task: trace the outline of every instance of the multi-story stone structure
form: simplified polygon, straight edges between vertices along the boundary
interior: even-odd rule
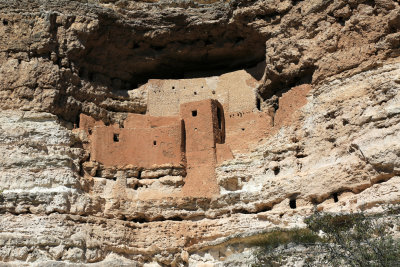
[[[270,133],[273,128],[273,114],[263,110],[255,92],[256,81],[245,71],[238,71],[217,77],[175,80],[152,80],[143,87],[148,93],[148,106],[146,114],[129,114],[122,125],[106,125],[102,122],[82,114],[80,120],[80,127],[85,130],[89,137],[90,160],[108,168],[128,168],[137,170],[136,178],[141,179],[148,170],[170,169],[160,174],[154,175],[149,178],[159,178],[166,175],[177,175],[183,177],[184,184],[179,192],[178,196],[204,196],[209,197],[219,193],[219,188],[215,176],[215,167],[225,160],[233,158],[235,153],[239,153],[247,151],[251,148],[251,144],[257,143]],[[277,114],[275,123],[280,124],[280,118],[284,118],[286,114]],[[281,110],[287,109],[289,114],[293,103],[287,103]],[[309,89],[300,87],[297,91],[303,94]]]

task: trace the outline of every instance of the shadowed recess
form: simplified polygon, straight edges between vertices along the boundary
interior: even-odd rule
[[[184,14],[174,17],[174,25],[178,28],[182,27],[181,31],[177,30],[172,36],[148,38],[128,24],[122,24],[111,16],[100,17],[100,27],[95,31],[79,37],[81,42],[85,44],[84,49],[70,53],[69,58],[79,68],[79,75],[82,79],[107,86],[117,90],[129,90],[135,88],[139,85],[145,83],[150,79],[170,79],[191,78],[218,75],[235,70],[253,67],[265,59],[265,37],[250,28],[238,28],[234,25],[220,25],[220,27],[205,26],[195,29],[183,28],[189,18]],[[262,74],[258,73],[250,73],[259,79]]]

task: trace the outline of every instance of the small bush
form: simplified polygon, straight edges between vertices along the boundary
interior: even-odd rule
[[[391,223],[377,217],[368,217],[361,213],[353,214],[323,214],[325,215],[317,214],[310,217],[305,221],[310,229],[314,231],[322,230],[326,235],[330,243],[325,248],[328,253],[326,257],[331,266],[400,266],[400,241],[393,239],[389,231]]]
[[[284,264],[286,259],[294,256],[293,251],[282,249],[277,247],[290,243],[312,246],[311,250],[301,252],[297,251],[297,260],[303,260],[304,266],[348,266],[371,267],[380,266],[385,267],[400,266],[400,240],[392,238],[391,230],[399,220],[389,220],[376,216],[366,216],[360,212],[353,214],[316,214],[306,219],[307,229],[298,229],[290,231],[275,231],[267,234],[258,245],[262,248],[255,253],[256,263],[252,266],[280,266]],[[317,235],[322,230],[325,238],[321,238]]]

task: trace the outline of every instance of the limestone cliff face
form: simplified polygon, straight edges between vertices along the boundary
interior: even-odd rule
[[[0,260],[7,266],[73,266],[93,263],[97,266],[201,266],[206,263],[222,266],[246,264],[251,261],[251,248],[239,241],[271,228],[302,226],[304,217],[316,211],[381,211],[385,205],[400,203],[400,72],[399,49],[400,8],[398,2],[389,0],[315,1],[232,1],[228,2],[166,1],[152,2],[114,1],[0,1],[0,238]],[[232,73],[242,68],[252,79],[238,81],[232,78],[232,85],[247,86],[254,95],[255,115],[266,119],[253,121],[270,123],[267,129],[238,128],[240,132],[232,134],[231,151],[216,159],[214,181],[220,193],[211,196],[181,195],[187,179],[187,170],[166,167],[141,170],[133,166],[106,166],[91,159],[90,134],[79,129],[79,116],[84,113],[108,127],[121,126],[131,114],[149,114],[149,103],[158,108],[151,91],[163,85],[197,86],[216,100],[230,99],[212,86]],[[175,99],[166,94],[167,101],[159,106],[166,105]]]

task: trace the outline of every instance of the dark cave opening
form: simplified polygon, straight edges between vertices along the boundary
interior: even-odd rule
[[[296,199],[290,199],[289,204],[290,208],[292,209],[296,209],[296,205],[297,207],[296,203]]]
[[[258,98],[256,100],[256,105],[258,110],[261,111],[261,100],[262,99]]]
[[[278,175],[280,172],[280,168],[281,167],[277,166],[273,168],[274,175]]]
[[[339,201],[338,197],[338,193],[336,192],[332,194],[333,199],[335,203]]]
[[[244,69],[257,80],[260,80],[262,75],[253,71],[260,63],[264,63],[264,56],[259,56],[248,62],[235,62],[235,64],[231,64],[227,61],[216,64],[212,62],[203,62],[199,63],[195,62],[185,62],[173,59],[170,60],[170,63],[164,63],[154,67],[154,69],[149,71],[137,71],[133,68],[132,71],[121,71],[121,73],[108,73],[111,72],[120,72],[115,70],[113,71],[104,70],[103,72],[97,72],[93,71],[89,72],[85,72],[86,68],[90,70],[96,66],[86,65],[89,64],[85,62],[77,63],[78,66],[83,65],[80,70],[79,73],[80,78],[88,82],[102,85],[108,87],[112,90],[132,90],[148,82],[149,79],[185,79],[218,76],[222,75],[226,73]],[[144,63],[137,65],[146,65]]]
[[[81,42],[86,44],[82,50],[77,49],[68,55],[69,59],[79,71],[81,79],[107,86],[113,90],[132,90],[145,83],[150,79],[176,79],[218,76],[225,73],[242,69],[252,69],[265,60],[265,45],[266,37],[251,28],[239,28],[235,25],[223,24],[218,27],[204,26],[204,28],[195,30],[185,26],[184,21],[187,17],[177,17],[174,26],[180,28],[174,35],[167,38],[153,37],[148,37],[126,24],[122,24],[112,17],[105,16],[100,18],[100,26],[98,30],[78,36]],[[248,72],[259,81],[264,71],[252,70]]]
[[[313,75],[317,67],[315,66],[310,66],[300,70],[296,75],[290,76],[282,74],[280,75],[271,72],[267,73],[267,77],[271,80],[270,84],[260,92],[262,97],[265,99],[271,98],[274,94],[280,97],[292,88],[304,84],[312,84]]]
[[[84,46],[69,50],[62,58],[69,63],[69,67],[77,77],[74,90],[63,92],[56,101],[57,105],[53,112],[64,120],[75,123],[75,116],[80,113],[84,113],[97,119],[101,119],[106,124],[113,120],[113,115],[108,112],[125,112],[124,107],[108,106],[101,107],[107,110],[100,115],[100,111],[92,112],[84,109],[85,102],[91,102],[98,106],[108,97],[123,101],[129,98],[128,92],[148,82],[149,79],[179,79],[218,76],[226,73],[243,69],[258,81],[263,77],[265,70],[265,47],[266,37],[250,27],[234,25],[224,22],[218,28],[207,24],[200,26],[188,26],[182,21],[178,21],[171,26],[174,34],[164,37],[146,34],[148,30],[138,30],[135,25],[120,21],[110,13],[101,13],[99,17],[99,25],[95,30],[83,33],[79,33],[76,37]],[[104,91],[103,95],[80,90],[84,88],[93,88],[93,92],[97,91]],[[145,108],[141,107],[136,112],[142,114],[146,112]],[[70,93],[77,101],[70,105]],[[160,23],[168,24],[169,22],[161,19]],[[68,114],[63,111],[67,106],[69,110]],[[177,20],[184,20],[188,18],[178,17]]]

